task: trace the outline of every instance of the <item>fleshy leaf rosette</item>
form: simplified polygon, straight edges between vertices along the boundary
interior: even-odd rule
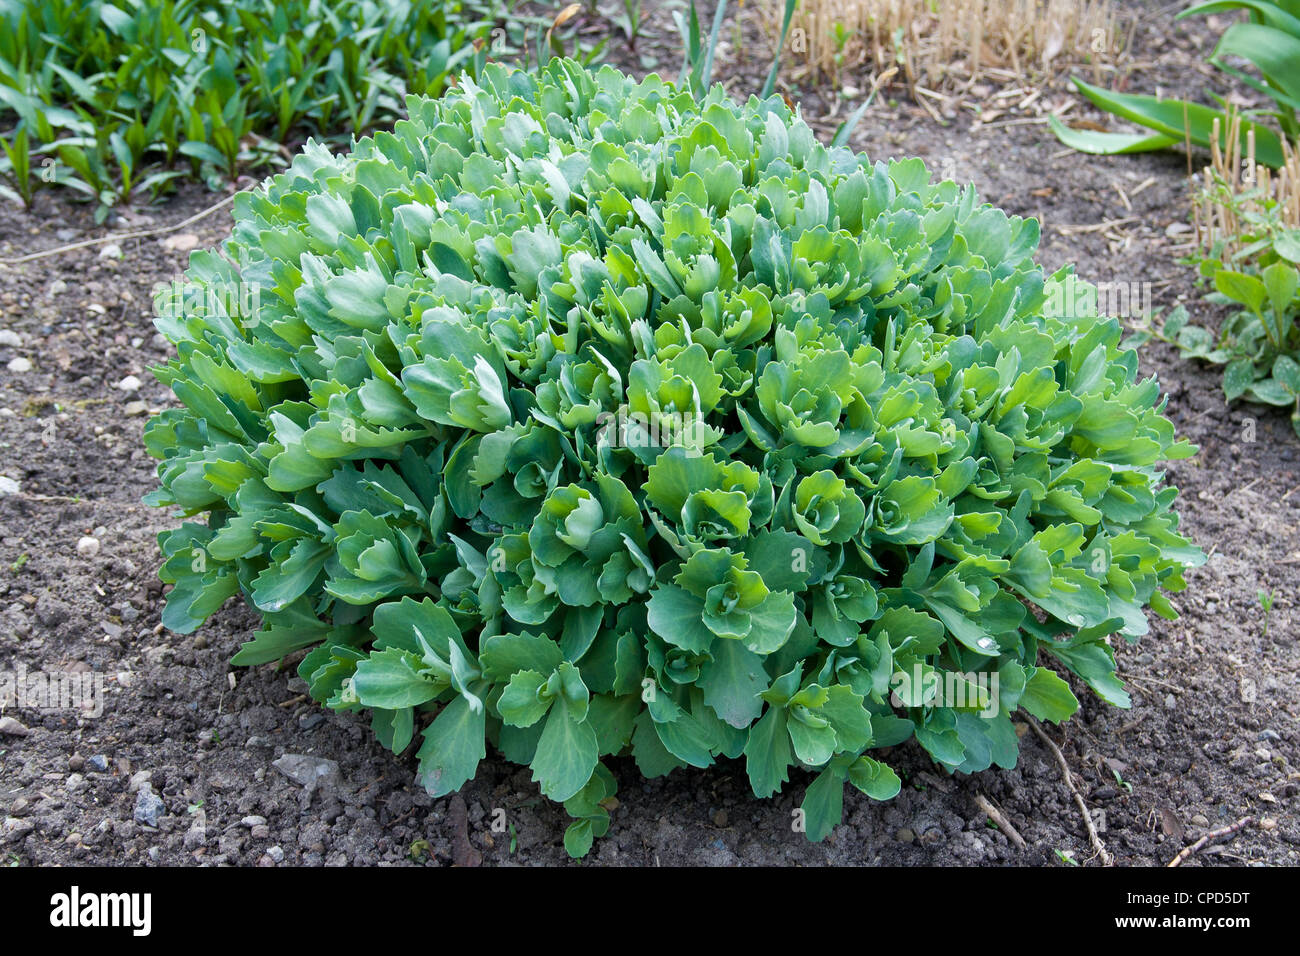
[[[913,739],[949,772],[1016,764],[1015,710],[1059,722],[1078,708],[1072,685],[1126,707],[1113,644],[1148,632],[1146,608],[1173,618],[1169,600],[1201,553],[1181,536],[1159,463],[1194,452],[1175,437],[1155,380],[1142,380],[1116,320],[1054,308],[1058,282],[1033,263],[1039,226],[979,203],[973,188],[932,181],[920,160],[881,162],[823,144],[779,98],[735,104],[716,88],[700,102],[668,84],[556,59],[538,75],[491,67],[441,100],[409,99],[409,118],[336,156],[310,143],[286,171],[236,198],[233,234],[221,250],[193,254],[187,279],[203,288],[253,291],[165,303],[156,322],[177,352],[157,373],[181,403],[150,421],[145,438],[162,483],[149,499],[186,519],[161,537],[168,628],[187,634],[241,590],[264,623],[234,658],[246,666],[292,657],[315,699],[331,709],[368,714],[377,737],[397,754],[418,745],[419,779],[437,797],[464,786],[490,751],[530,768],[540,790],[574,816],[564,845],[580,856],[608,829],[617,773],[653,776],[743,758],[755,795],[770,796],[802,769],[809,838],[820,839],[839,821],[846,782],[875,800],[896,794],[901,782],[878,752]]]

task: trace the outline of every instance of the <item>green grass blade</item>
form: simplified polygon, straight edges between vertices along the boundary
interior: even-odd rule
[[[1153,96],[1107,91],[1076,78],[1072,79],[1078,89],[1097,107],[1140,125],[1180,140],[1189,139],[1193,143],[1208,148],[1211,140],[1214,119],[1220,120],[1220,145],[1225,145],[1227,122],[1224,112],[1201,104],[1178,100],[1160,100]],[[1263,125],[1242,119],[1241,124],[1243,132],[1254,129],[1257,160],[1271,167],[1280,167],[1283,162],[1282,145],[1277,134]]]
[[[862,117],[873,101],[880,87],[875,85],[865,100],[837,129],[830,143],[832,148],[847,146],[851,135]],[[892,74],[890,70],[876,82],[879,82]]]
[[[699,61],[701,44],[701,30],[695,0],[691,0],[688,19],[684,21],[679,11],[673,11],[672,16],[677,24],[683,40],[683,62],[678,85],[686,85]]]
[[[1242,23],[1231,26],[1220,39],[1211,61],[1216,63],[1220,57],[1231,55],[1242,57],[1253,64],[1273,88],[1261,90],[1293,110],[1300,101],[1300,34],[1293,36],[1272,27],[1253,23]]]
[[[1216,1],[1193,6],[1177,14],[1175,20],[1196,15],[1204,15],[1232,10],[1245,9],[1260,18],[1260,22],[1267,24],[1295,36],[1300,37],[1300,3],[1295,4],[1298,13],[1289,12],[1279,5],[1262,0],[1214,0]]]
[[[779,70],[781,53],[784,49],[788,30],[799,0],[786,0],[779,40],[767,78],[759,97],[761,99],[765,99],[773,93]]]
[[[704,57],[700,81],[700,90],[701,94],[707,91],[711,81],[714,56],[726,10],[727,0],[719,0],[715,13],[707,48],[704,52]]]
[[[1117,155],[1153,151],[1175,146],[1182,140],[1160,133],[1114,133],[1071,129],[1054,116],[1049,116],[1048,121],[1050,127],[1060,141],[1067,146],[1081,152],[1097,155]]]

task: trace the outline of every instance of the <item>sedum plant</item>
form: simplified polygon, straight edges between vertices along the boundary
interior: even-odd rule
[[[949,772],[1016,764],[1015,710],[1061,722],[1079,707],[1064,671],[1118,707],[1130,702],[1115,672],[1112,634],[1133,641],[1148,630],[1144,607],[1174,618],[1167,598],[1201,554],[1183,538],[1158,463],[1195,450],[1175,437],[1155,380],[1140,380],[1117,321],[1076,306],[1033,261],[1039,226],[979,203],[972,188],[933,182],[919,159],[874,164],[845,148],[826,149],[777,96],[736,106],[716,87],[699,101],[673,85],[556,59],[537,75],[491,67],[441,100],[409,99],[409,117],[337,157],[313,143],[281,174],[236,199],[234,232],[221,251],[192,255],[186,294],[161,300],[158,325],[178,351],[157,373],[180,399],[145,430],[162,482],[150,500],[189,519],[161,536],[168,628],[188,633],[240,591],[265,620],[233,660],[249,666],[294,655],[315,699],[335,710],[367,713],[380,742],[399,754],[418,741],[419,778],[432,795],[450,794],[472,778],[491,745],[573,816],[564,844],[577,857],[608,829],[613,758],[629,755],[645,776],[742,759],[756,797],[776,794],[799,767],[814,773],[803,799],[808,837],[820,840],[840,820],[844,784],[885,800],[901,785],[880,751],[913,739]]]

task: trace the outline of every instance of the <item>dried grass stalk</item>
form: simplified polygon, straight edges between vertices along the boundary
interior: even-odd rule
[[[1095,80],[1107,66],[1113,67],[1127,47],[1133,25],[1120,22],[1111,0],[800,0],[791,23],[785,51],[795,76],[816,82],[828,79],[838,84],[843,74],[878,73],[897,65],[911,88],[955,89],[989,75],[999,80],[1054,74],[1065,67],[1092,64]],[[773,37],[778,35],[784,0],[765,0],[761,10]]]
[[[1274,229],[1300,229],[1300,147],[1282,138],[1284,164],[1275,170],[1256,161],[1253,129],[1248,129],[1243,141],[1240,117],[1234,110],[1228,113],[1227,133],[1222,135],[1219,121],[1215,119],[1211,140],[1211,162],[1194,185],[1193,214],[1197,240],[1206,253],[1227,263],[1233,261],[1238,253]]]

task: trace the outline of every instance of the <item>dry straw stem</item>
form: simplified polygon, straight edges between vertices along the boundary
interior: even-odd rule
[[[1276,226],[1300,230],[1300,148],[1282,137],[1284,164],[1276,170],[1257,162],[1253,130],[1249,129],[1243,138],[1239,113],[1229,111],[1226,136],[1221,136],[1220,120],[1214,120],[1211,139],[1211,165],[1204,168],[1199,182],[1194,181],[1193,216],[1197,241],[1206,251],[1228,264],[1240,250],[1259,237],[1257,223],[1271,220]]]
[[[801,0],[794,14],[785,50],[798,78],[838,80],[843,71],[857,74],[864,68],[873,73],[898,65],[911,89],[958,89],[987,77],[1002,82],[1054,74],[1068,66],[1090,63],[1095,81],[1106,68],[1113,68],[1126,48],[1136,20],[1121,25],[1111,0]],[[763,12],[774,37],[779,35],[784,0],[767,0]]]
[[[117,234],[111,234],[68,244],[14,258],[0,258],[0,265],[11,266],[99,244],[153,236],[176,231],[201,219],[220,209],[234,200],[236,194],[231,194],[214,204],[180,222],[165,226]]]
[[[1253,817],[1247,816],[1228,826],[1206,833],[1195,842],[1181,850],[1168,865],[1168,869],[1178,867],[1187,859],[1212,842],[1233,835],[1254,822]]]
[[[1011,841],[1015,845],[1021,849],[1025,849],[1027,845],[1025,840],[997,805],[982,794],[977,793],[974,797],[974,801],[981,811],[985,813]]]
[[[1080,792],[1075,784],[1064,754],[1037,722],[1031,719],[1028,725],[1053,754],[1061,771],[1064,782],[1079,810],[1096,857],[1100,859],[1104,866],[1113,866],[1113,859],[1105,847],[1096,828],[1089,810]]]

